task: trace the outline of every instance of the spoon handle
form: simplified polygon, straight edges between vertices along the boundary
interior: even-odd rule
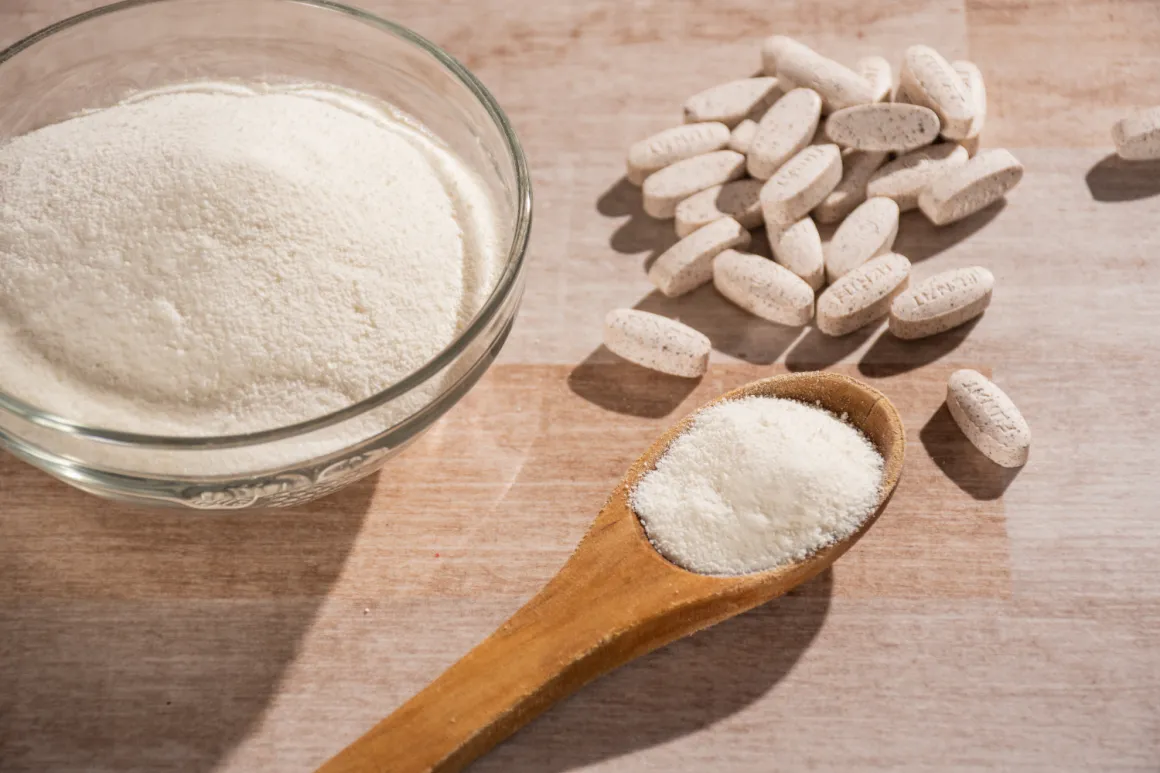
[[[490,636],[409,701],[320,768],[318,773],[448,773],[459,771],[549,707],[589,681],[631,659],[765,600],[763,596],[705,594],[698,576],[675,569],[650,548],[633,514],[615,512],[625,507],[614,497],[585,537],[577,551],[547,586]]]

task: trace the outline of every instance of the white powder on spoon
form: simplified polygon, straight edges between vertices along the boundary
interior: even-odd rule
[[[367,398],[420,367],[454,339],[490,292],[498,266],[496,224],[490,201],[473,175],[434,139],[405,122],[352,97],[323,89],[258,91],[227,84],[195,84],[154,93],[29,133],[0,146],[0,390],[77,422],[139,432],[199,435],[253,431],[305,420]]]
[[[630,502],[657,551],[681,567],[703,574],[733,575],[766,570],[804,559],[819,549],[852,535],[877,508],[885,461],[870,441],[858,430],[820,408],[781,398],[748,397],[719,403],[700,412],[685,432],[677,437],[651,471],[644,475],[630,494]]]

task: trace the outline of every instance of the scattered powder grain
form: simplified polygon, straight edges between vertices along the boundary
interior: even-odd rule
[[[630,502],[656,549],[671,561],[694,572],[717,575],[733,575],[766,570],[796,561],[854,533],[876,508],[883,474],[884,460],[862,432],[820,408],[781,398],[749,397],[720,403],[702,411],[630,493]]]
[[[204,83],[170,88],[36,130],[0,147],[0,390],[73,420],[130,431],[197,435],[252,431],[305,420],[367,398],[420,367],[454,339],[491,291],[497,267],[495,214],[480,182],[438,141],[403,117],[337,91],[303,87],[279,89]]]

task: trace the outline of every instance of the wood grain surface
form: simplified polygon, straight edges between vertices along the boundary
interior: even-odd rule
[[[526,301],[499,365],[428,435],[378,475],[313,505],[288,512],[205,516],[127,509],[82,495],[7,456],[0,456],[0,771],[283,772],[311,770],[397,707],[488,634],[557,572],[626,466],[666,427],[700,403],[745,381],[779,372],[830,367],[865,378],[895,401],[908,428],[908,465],[893,503],[864,541],[826,573],[792,595],[657,652],[608,675],[544,715],[470,769],[483,772],[566,771],[1150,771],[1160,770],[1160,400],[1160,165],[1126,166],[1111,158],[1110,124],[1132,105],[1160,104],[1160,4],[1153,0],[716,0],[570,0],[364,0],[363,5],[432,37],[472,68],[505,105],[530,155],[537,197]],[[638,191],[621,181],[625,148],[636,139],[677,122],[686,95],[757,69],[759,39],[775,32],[793,35],[844,61],[879,52],[896,63],[905,44],[923,42],[980,64],[991,101],[983,145],[1009,147],[1028,170],[1006,204],[939,231],[913,213],[904,216],[896,249],[915,261],[915,277],[980,263],[996,275],[995,303],[971,328],[905,345],[875,330],[836,341],[763,323],[726,304],[710,287],[673,301],[651,292],[642,265],[673,240],[671,229],[642,215]],[[944,377],[959,365],[991,372],[1021,407],[1035,434],[1031,462],[1015,475],[991,466],[964,443],[942,405]],[[710,335],[715,348],[710,374],[698,383],[659,378],[617,361],[599,346],[601,316],[620,305],[677,315]],[[0,46],[97,2],[90,0],[0,0]]]

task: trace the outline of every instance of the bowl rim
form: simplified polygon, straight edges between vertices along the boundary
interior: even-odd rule
[[[248,433],[196,436],[155,435],[88,426],[37,408],[0,390],[0,409],[38,426],[65,433],[115,444],[186,450],[204,450],[238,447],[281,440],[323,429],[370,411],[407,393],[428,380],[453,362],[492,322],[516,287],[524,267],[532,220],[532,187],[528,163],[521,144],[507,116],[487,87],[460,62],[433,42],[404,26],[360,9],[331,0],[272,0],[343,14],[393,35],[425,51],[463,84],[483,107],[502,134],[515,168],[517,211],[503,271],[491,293],[465,327],[453,340],[425,364],[383,390],[348,406],[304,421]],[[98,18],[146,6],[196,2],[200,0],[123,0],[63,19],[37,31],[0,51],[0,67],[19,53],[56,34]]]

